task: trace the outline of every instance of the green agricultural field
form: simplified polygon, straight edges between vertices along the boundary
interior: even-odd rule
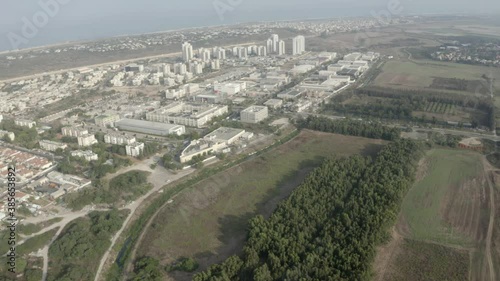
[[[402,213],[407,235],[414,239],[459,246],[470,246],[475,237],[471,237],[468,233],[473,233],[474,223],[469,220],[474,217],[461,217],[462,223],[458,222],[456,217],[463,213],[459,208],[466,208],[471,207],[471,213],[479,211],[473,207],[475,200],[456,195],[461,192],[466,193],[472,188],[476,188],[480,192],[479,187],[470,185],[476,185],[480,180],[483,173],[483,167],[480,154],[473,152],[461,150],[436,149],[429,152],[424,163],[426,171],[424,177],[416,183],[414,187],[409,191],[403,202]]]
[[[494,85],[496,89],[500,89],[500,68],[496,68],[462,64],[447,62],[443,62],[427,60],[392,60],[385,63],[382,69],[382,73],[372,82],[372,85],[384,87],[391,87],[405,89],[428,89],[433,83],[435,78],[453,78],[469,80],[484,80],[482,76],[485,75],[493,77],[496,80]],[[448,92],[461,93],[467,93],[469,92],[453,91]]]
[[[149,255],[168,264],[182,257],[193,257],[200,263],[200,270],[208,265],[222,260],[240,251],[245,238],[248,220],[257,214],[269,215],[280,201],[287,196],[305,177],[313,168],[319,166],[324,158],[346,156],[355,154],[374,155],[385,143],[381,141],[304,130],[293,140],[271,151],[201,182],[177,196],[172,204],[167,205],[156,217],[139,245],[137,256]],[[176,276],[176,280],[192,280],[187,276]]]

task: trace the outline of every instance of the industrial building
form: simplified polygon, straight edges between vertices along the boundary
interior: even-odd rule
[[[247,139],[252,137],[253,133],[248,134],[244,131],[246,130],[225,127],[221,127],[207,135],[202,139],[194,140],[184,149],[180,155],[180,162],[184,163],[188,162],[197,156],[206,156],[210,155],[214,153],[225,153],[230,151],[229,146],[235,143],[241,139]]]
[[[267,106],[250,106],[252,107],[247,108],[240,113],[241,118],[241,122],[248,123],[258,123],[264,120],[268,117],[268,110]]]
[[[173,103],[168,106],[146,114],[146,119],[150,121],[181,125],[200,128],[209,122],[212,118],[224,115],[224,114],[228,113],[228,106],[202,105],[198,105],[179,102],[177,103]]]
[[[131,119],[123,119],[115,123],[115,126],[121,130],[141,133],[155,135],[163,136],[172,135],[181,135],[185,134],[185,126],[181,125],[176,125],[157,122],[148,121]]]
[[[292,89],[285,92],[278,94],[277,97],[281,99],[290,100],[295,100],[301,97],[305,92],[306,91],[301,91],[293,89]]]
[[[243,136],[245,132],[245,130],[225,127],[221,127],[205,136],[203,139],[219,143],[224,143],[227,145],[229,145],[233,143]]]

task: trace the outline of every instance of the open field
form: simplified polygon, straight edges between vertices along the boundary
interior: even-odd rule
[[[288,196],[313,168],[318,166],[324,158],[346,156],[356,154],[373,155],[384,145],[382,141],[315,132],[305,130],[291,141],[266,154],[255,158],[201,182],[177,196],[172,203],[162,210],[155,219],[139,247],[138,256],[147,255],[157,258],[167,265],[181,257],[194,257],[200,264],[200,270],[208,265],[223,260],[232,254],[239,252],[245,239],[247,223],[249,219],[257,214],[269,215],[281,200]],[[190,280],[191,274],[176,273],[169,275],[175,280]]]
[[[405,223],[400,225],[400,232],[414,239],[459,246],[471,246],[473,241],[482,237],[478,236],[483,231],[478,231],[480,216],[485,200],[484,196],[485,178],[481,155],[473,152],[455,150],[438,149],[430,151],[424,163],[429,171],[424,178],[416,183],[414,187],[409,191],[403,202],[402,209],[402,215]]]
[[[403,239],[399,244],[399,251],[395,256],[395,262],[390,265],[394,267],[388,270],[389,273],[385,275],[384,280],[389,281],[405,280],[410,281],[445,280],[468,280],[469,253],[465,250],[457,250],[438,245],[413,240]]]
[[[393,232],[393,239],[386,245],[380,247],[374,264],[375,280],[494,280],[499,268],[497,261],[499,251],[492,248],[499,241],[498,232],[494,233],[491,228],[495,225],[494,215],[497,210],[495,206],[496,194],[492,179],[494,168],[487,163],[483,155],[466,150],[432,149],[421,162],[416,181],[413,187],[407,194],[403,202],[399,220]]]
[[[483,66],[470,65],[446,62],[442,62],[427,60],[406,60],[393,60],[386,62],[382,69],[382,73],[376,78],[372,84],[376,86],[406,89],[428,89],[430,88],[442,91],[461,94],[466,93],[480,96],[489,94],[487,83],[482,76],[484,75],[495,78],[494,88],[500,89],[500,68],[494,68]],[[452,86],[442,83],[450,80],[445,79],[465,79],[468,83],[464,90],[451,90]]]

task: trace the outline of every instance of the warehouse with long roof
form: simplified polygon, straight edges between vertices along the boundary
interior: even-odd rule
[[[142,120],[128,119],[123,119],[114,123],[116,127],[121,130],[134,132],[161,136],[174,135],[182,135],[186,133],[185,126],[181,125],[170,124],[157,122],[146,121]]]

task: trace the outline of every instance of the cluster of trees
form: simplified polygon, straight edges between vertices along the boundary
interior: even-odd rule
[[[311,173],[308,177],[292,194],[288,199],[281,203],[268,220],[259,215],[250,221],[248,239],[244,247],[242,256],[232,256],[220,264],[210,266],[207,270],[196,275],[193,280],[197,281],[220,280],[253,280],[257,281],[288,280],[368,280],[370,276],[370,267],[376,252],[376,247],[387,235],[387,231],[396,219],[402,199],[413,180],[417,162],[423,152],[419,143],[408,140],[398,140],[386,146],[373,161],[359,156],[342,159],[328,160],[322,166]]]
[[[148,192],[152,187],[147,180],[148,173],[143,171],[130,171],[112,179],[109,184],[100,180],[93,181],[96,188],[87,188],[77,193],[69,194],[63,199],[67,206],[74,210],[80,210],[90,204],[105,204],[115,206],[119,206],[121,203],[134,200]]]
[[[400,102],[390,103],[384,103],[380,101],[380,103],[372,103],[364,105],[354,104],[340,104],[334,103],[326,104],[324,107],[325,110],[330,111],[337,112],[344,115],[351,114],[358,116],[369,116],[378,118],[389,119],[394,119],[407,120],[412,119],[412,115],[413,109],[411,105],[405,104]]]
[[[391,141],[399,138],[401,131],[396,128],[391,128],[378,123],[373,122],[369,123],[347,119],[339,120],[334,120],[324,117],[309,116],[309,118],[298,120],[298,125],[302,128],[332,133],[370,138],[387,140]]]
[[[145,159],[150,157],[156,153],[161,149],[160,145],[157,143],[146,142],[143,151],[139,157],[139,159]]]
[[[198,269],[199,265],[193,258],[181,258],[175,263],[166,267],[165,270],[168,272],[176,271],[193,272],[197,269]]]
[[[36,148],[38,144],[38,134],[36,128],[31,128],[23,127],[15,125],[14,120],[5,120],[0,123],[0,129],[11,132],[15,133],[15,140],[11,141],[9,137],[5,136],[3,139],[3,141],[16,144],[26,148],[31,149]]]
[[[491,98],[487,97],[479,98],[473,95],[461,94],[450,94],[446,92],[433,90],[407,90],[384,88],[374,87],[358,89],[354,91],[350,91],[332,98],[332,103],[324,104],[324,111],[333,111],[345,114],[350,114],[362,116],[371,116],[376,118],[409,120],[417,122],[428,122],[433,121],[412,116],[412,111],[422,111],[430,103],[434,102],[448,104],[480,111],[484,112],[488,117],[484,120],[479,120],[479,123],[493,130],[495,125],[495,110]],[[344,102],[354,96],[366,96],[385,99],[376,103],[363,104],[341,104]]]
[[[62,233],[49,248],[49,254],[51,265],[47,280],[51,281],[60,280],[70,281],[73,280],[93,280],[101,257],[109,246],[112,235],[119,230],[127,214],[127,211],[112,210],[107,212],[91,212],[87,217],[76,219],[66,226]]]

